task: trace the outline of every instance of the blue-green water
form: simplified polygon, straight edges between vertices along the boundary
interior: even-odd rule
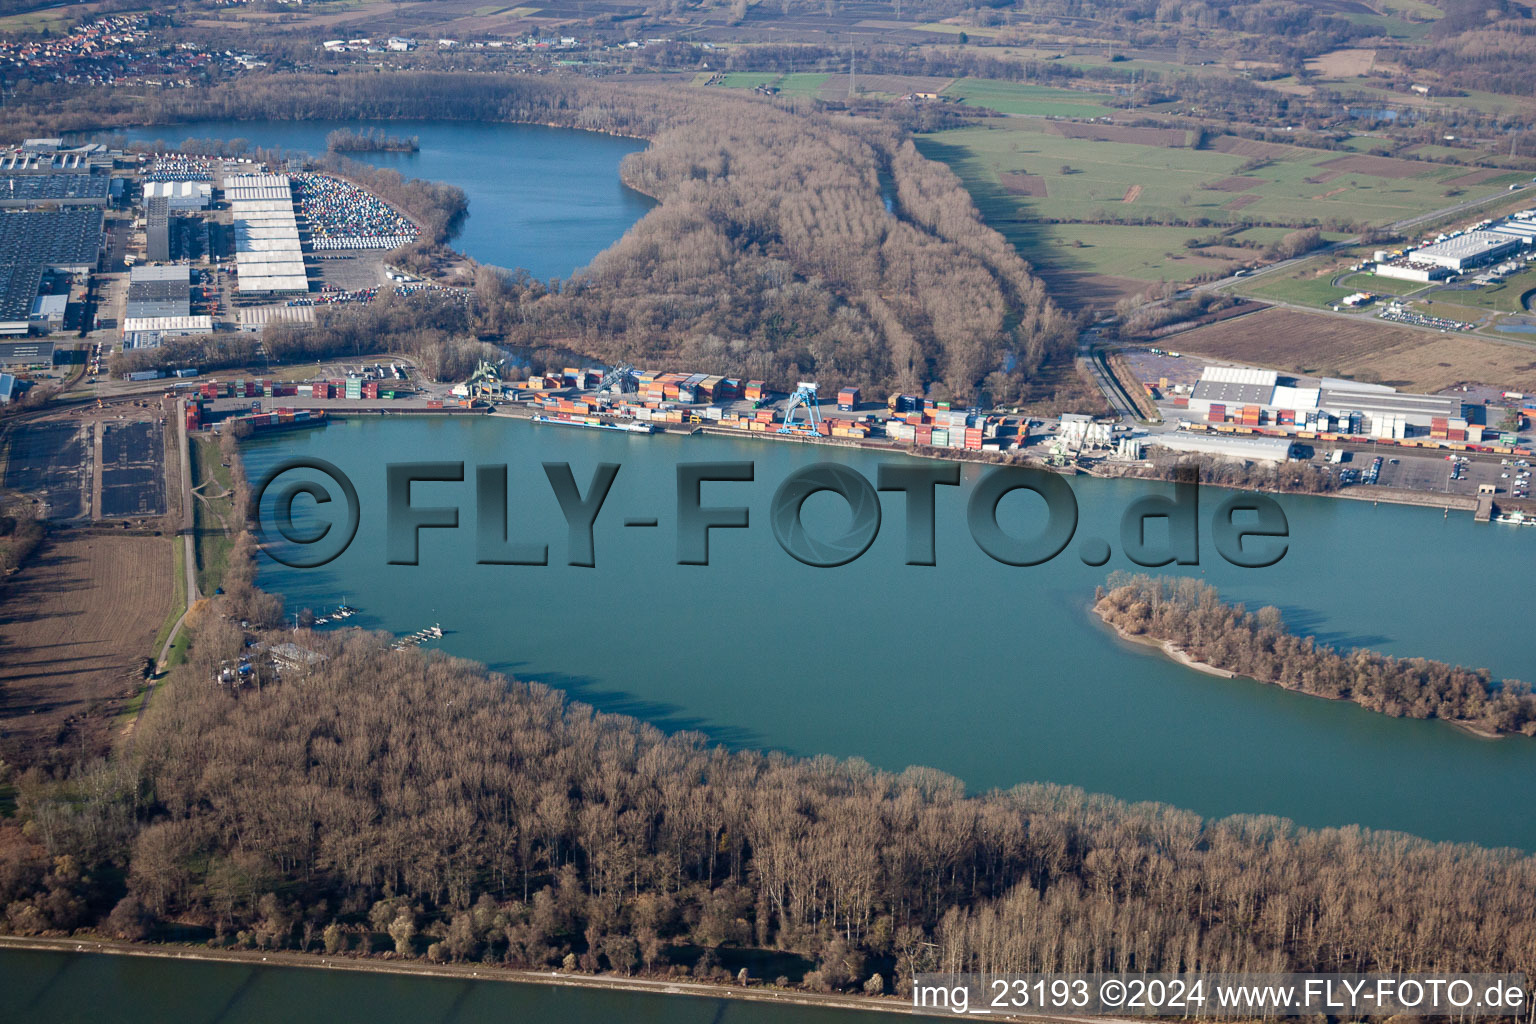
[[[333,130],[378,128],[392,135],[418,135],[421,149],[414,153],[354,153],[347,156],[378,166],[391,167],[408,176],[461,186],[469,196],[469,213],[452,245],[479,261],[511,269],[523,268],[539,279],[564,278],[589,262],[656,204],[620,182],[617,168],[624,155],[643,149],[644,142],[593,133],[531,125],[441,121],[370,122],[350,121],[208,121],[184,125],[126,129],[121,136],[133,141],[163,141],[174,147],[189,138],[233,140],[242,137],[256,146],[317,154],[325,152],[327,134]]]
[[[1120,512],[1155,484],[1074,479],[1082,520],[1074,545],[1047,566],[1013,569],[979,552],[964,525],[965,502],[980,467],[965,466],[963,487],[938,489],[937,567],[905,566],[903,497],[886,494],[882,532],[863,558],[835,570],[803,566],[778,548],[767,515],[774,489],[792,470],[819,459],[847,463],[873,482],[882,456],[871,452],[713,437],[637,436],[492,418],[354,420],[254,441],[245,455],[252,479],[289,454],[316,455],[338,464],[357,485],[363,514],[357,538],[344,555],[323,569],[288,569],[263,558],[260,585],[287,597],[290,609],[330,607],[344,598],[363,612],[348,623],[404,634],[439,620],[449,632],[440,647],[670,729],[695,728],[728,743],[863,758],[887,769],[922,763],[955,774],[976,790],[1036,780],[1075,785],[1132,800],[1157,800],[1209,814],[1276,813],[1309,825],[1362,824],[1430,837],[1536,849],[1536,821],[1522,811],[1536,768],[1536,740],[1481,740],[1440,722],[1401,720],[1247,681],[1202,675],[1113,637],[1088,611],[1094,588],[1111,569],[1137,569],[1118,554]],[[1292,627],[1332,644],[1444,659],[1530,679],[1536,675],[1536,638],[1518,625],[1536,549],[1536,532],[1471,523],[1470,514],[1299,496],[1280,499],[1291,527],[1290,553],[1273,569],[1236,569],[1220,559],[1206,538],[1198,570],[1230,600],[1279,606]],[[416,484],[414,504],[459,506],[459,529],[421,531],[419,566],[387,565],[383,506],[385,462],[464,460],[469,482]],[[676,565],[675,465],[680,461],[754,460],[755,482],[705,484],[705,505],[750,505],[752,528],[712,532],[709,567]],[[510,464],[510,536],[549,544],[548,567],[476,565],[474,465]],[[539,464],[567,460],[584,492],[598,461],[623,466],[596,525],[596,568],[566,566],[566,527]],[[1109,539],[1118,552],[1102,570],[1083,565],[1076,548],[1088,536]],[[1005,497],[1000,516],[1021,535],[1028,533],[1032,498]],[[812,525],[848,516],[837,498],[822,493],[806,503]],[[659,528],[625,528],[625,518],[652,516]],[[1206,492],[1202,530],[1222,492]]]
[[[86,1020],[128,1024],[224,1024],[294,1022],[402,1021],[449,1024],[616,1024],[870,1024],[891,1019],[885,1013],[783,1006],[726,999],[639,993],[499,981],[340,971],[256,964],[0,949],[0,1019],[35,1024],[76,1024]]]

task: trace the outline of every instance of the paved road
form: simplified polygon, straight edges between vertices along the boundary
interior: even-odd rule
[[[1168,298],[1148,303],[1152,307],[1188,297],[1199,292],[1214,291],[1232,285],[1279,273],[1309,259],[1358,244],[1361,237],[1357,235],[1325,245],[1302,256],[1276,262],[1250,272],[1192,286]],[[1137,420],[1133,410],[1128,414],[1125,410],[1126,399],[1111,379],[1107,379],[1097,357],[1100,340],[1096,328],[1088,327],[1079,336],[1079,353],[1093,366],[1094,376],[1106,400],[1119,416],[1133,423]],[[1463,213],[1496,200],[1514,195],[1508,189],[1471,199],[1440,209],[1394,222],[1388,226],[1390,230],[1401,231],[1426,223]],[[1361,314],[1339,312],[1265,298],[1266,304],[1359,321]],[[1482,338],[1514,345],[1531,344],[1512,338],[1496,338],[1490,335],[1477,335]],[[1408,324],[1397,324],[1432,333],[1444,333],[1437,329]]]
[[[200,597],[197,588],[193,495],[191,487],[190,454],[185,417],[176,399],[165,399],[163,404],[170,406],[177,423],[179,452],[181,504],[183,513],[180,539],[184,546],[184,562],[186,606],[174,624],[157,656],[155,673],[150,676],[149,685],[135,717],[129,728],[130,741],[145,710],[149,704],[159,680],[165,673],[171,647],[182,629],[192,606]]]

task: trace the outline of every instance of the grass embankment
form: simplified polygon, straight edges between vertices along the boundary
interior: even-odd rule
[[[227,526],[233,515],[234,482],[230,467],[224,464],[216,441],[205,438],[193,438],[190,443],[192,479],[197,585],[202,593],[211,594],[220,586],[227,566],[233,538]]]

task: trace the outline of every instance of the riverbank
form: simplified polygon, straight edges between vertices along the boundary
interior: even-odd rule
[[[1118,623],[1109,620],[1104,602],[1100,601],[1091,609],[1102,623],[1114,631],[1120,639],[1136,645],[1156,649],[1172,660],[1188,668],[1207,674],[1227,679],[1240,678],[1238,673],[1223,669],[1197,659],[1171,641],[1161,640],[1145,635],[1131,633]]]
[[[917,1012],[907,1001],[898,998],[815,993],[678,980],[516,969],[480,964],[440,964],[404,958],[380,959],[287,951],[218,950],[201,947],[129,942],[91,935],[51,938],[0,935],[0,949],[108,955],[172,960],[238,964],[244,966],[290,967],[316,970],[468,980],[618,991],[659,996],[678,996],[790,1006],[897,1014],[928,1020],[953,1018]],[[993,1019],[1010,1021],[1049,1020],[1057,1018],[993,1015]]]
[[[1347,697],[1313,693],[1288,685],[1277,679],[1259,677],[1236,672],[1199,660],[1173,642],[1148,635],[1131,633],[1122,625],[1109,619],[1110,606],[1106,600],[1102,599],[1092,606],[1092,611],[1102,623],[1115,631],[1119,638],[1136,645],[1156,649],[1172,660],[1196,671],[1226,679],[1245,678],[1261,684],[1276,686],[1289,692],[1328,701],[1339,701],[1360,704]],[[1487,728],[1466,720],[1435,717],[1435,719],[1482,739],[1499,739],[1511,734]]]

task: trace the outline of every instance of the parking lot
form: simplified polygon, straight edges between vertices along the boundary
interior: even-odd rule
[[[322,286],[347,291],[356,291],[388,285],[382,261],[377,252],[334,258],[336,254],[325,254],[313,264],[319,269]]]
[[[1371,483],[1368,476],[1374,458],[1379,454],[1383,460],[1375,483],[1381,486],[1427,493],[1454,495],[1475,498],[1481,484],[1494,484],[1500,494],[1510,494],[1517,470],[1499,464],[1498,460],[1471,459],[1455,461],[1445,456],[1452,453],[1420,454],[1387,451],[1373,452],[1353,451],[1343,463],[1329,466],[1337,474],[1348,472],[1350,485]],[[1329,446],[1319,443],[1313,461],[1328,466]],[[1509,478],[1501,478],[1500,473],[1510,473]]]

